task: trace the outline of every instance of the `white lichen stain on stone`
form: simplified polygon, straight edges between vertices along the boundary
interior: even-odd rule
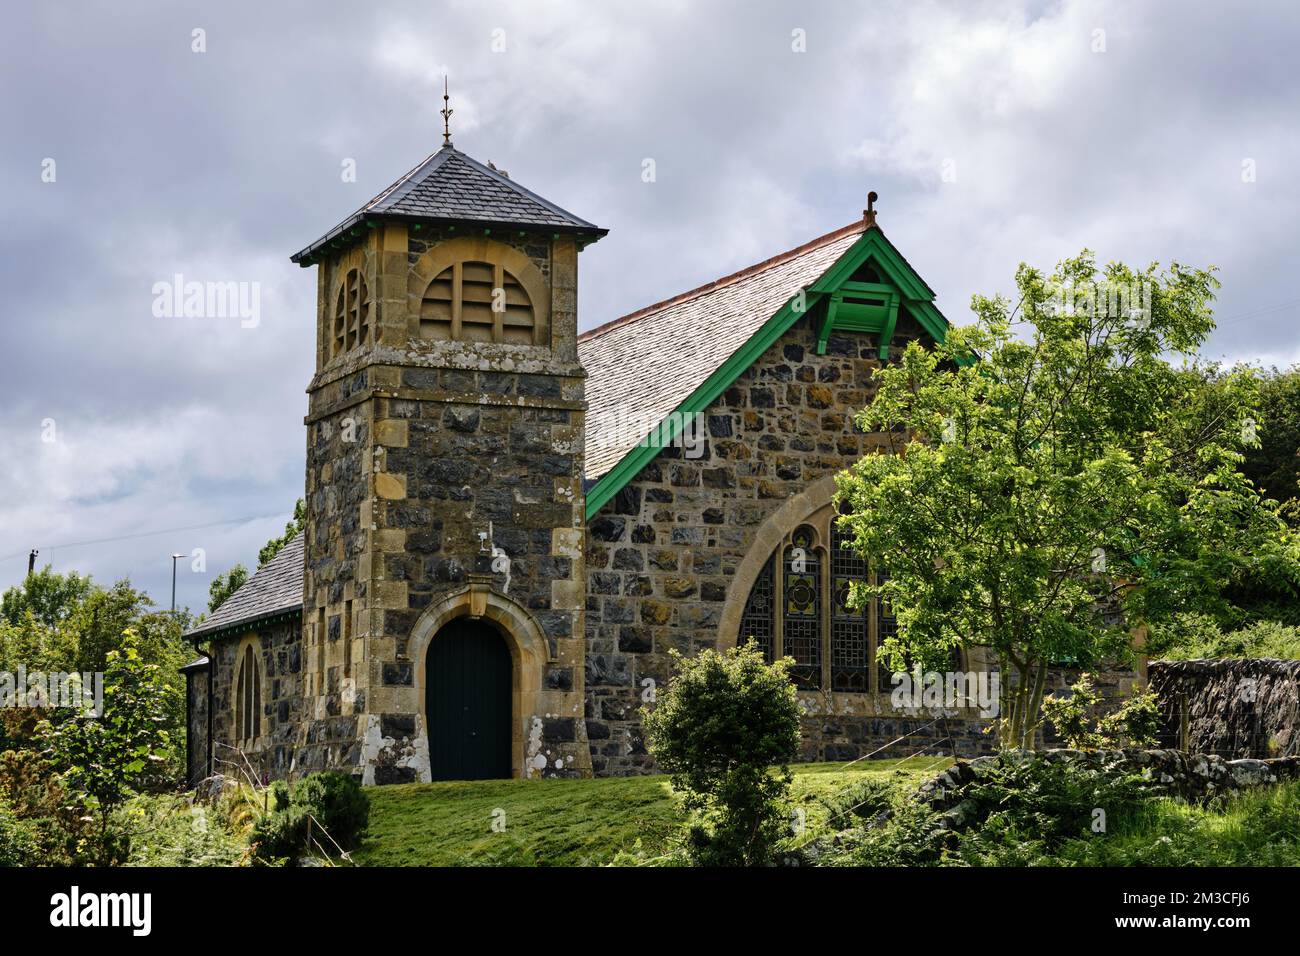
[[[541,719],[534,715],[531,719],[530,728],[526,751],[524,772],[528,778],[535,778],[546,767],[547,759],[545,755],[541,753],[543,724]]]
[[[379,716],[375,714],[366,715],[366,724],[362,739],[362,750],[360,758],[363,769],[363,785],[375,785],[375,764],[380,754],[387,744],[392,742],[390,738],[386,739],[382,736]]]
[[[431,782],[431,768],[423,717],[417,717],[415,739],[403,738],[400,744],[394,737],[385,737],[382,733],[379,714],[366,715],[366,725],[362,740],[361,762],[363,769],[363,785],[375,785],[375,767],[380,763],[414,769],[416,778],[420,782]]]

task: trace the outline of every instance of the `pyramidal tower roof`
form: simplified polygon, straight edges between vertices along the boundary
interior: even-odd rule
[[[557,233],[578,233],[594,241],[609,231],[582,219],[511,180],[499,170],[483,164],[448,144],[440,148],[330,231],[290,258],[301,266],[310,266],[326,249],[347,244],[368,221],[389,220],[436,223],[451,223]]]

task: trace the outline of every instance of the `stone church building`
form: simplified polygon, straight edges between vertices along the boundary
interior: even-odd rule
[[[929,740],[968,754],[992,743],[972,713],[936,725],[933,716],[894,711],[874,650],[895,624],[887,606],[848,607],[847,584],[872,572],[842,541],[833,520],[834,475],[884,442],[855,428],[854,416],[872,397],[872,373],[912,339],[939,340],[948,326],[931,289],[878,227],[872,209],[848,225],[711,283],[577,334],[578,253],[607,233],[447,144],[292,259],[317,273],[316,371],[307,388],[305,530],[190,634],[203,655],[187,668],[191,779],[238,765],[274,779],[330,768],[352,772],[369,784],[451,779],[632,774],[652,771],[637,711],[671,680],[669,652],[725,648],[752,636],[770,656],[791,656],[803,708],[803,759],[838,760],[913,752]],[[810,556],[797,567],[783,556],[793,547]]]

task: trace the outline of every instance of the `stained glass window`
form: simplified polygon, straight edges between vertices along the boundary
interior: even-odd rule
[[[831,566],[831,685],[833,690],[864,692],[869,691],[869,640],[867,607],[850,607],[851,588],[854,582],[865,581],[867,573],[866,563],[852,547],[851,536],[841,531],[832,519],[830,560]]]
[[[858,609],[849,604],[853,583],[869,581],[867,561],[850,546],[852,536],[836,528],[834,510],[827,507],[793,532],[782,547],[767,559],[752,587],[742,614],[738,643],[754,638],[769,661],[778,655],[794,659],[791,677],[801,689],[822,689],[824,664],[829,666],[829,690],[862,694],[872,690],[873,637],[880,643],[897,632],[897,620],[888,605],[873,597]],[[888,694],[892,688],[891,671],[877,659],[878,692]]]
[[[821,682],[822,640],[821,557],[814,547],[814,536],[811,528],[804,526],[795,532],[785,553],[782,571],[784,581],[783,604],[784,626],[783,630],[784,654],[796,661],[791,673],[797,685],[806,688],[820,688]]]
[[[742,617],[738,643],[742,644],[752,639],[762,648],[765,659],[770,663],[774,657],[773,639],[775,627],[774,580],[775,555],[771,555],[762,569],[749,594]]]

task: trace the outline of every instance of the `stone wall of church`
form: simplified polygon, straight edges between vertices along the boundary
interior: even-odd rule
[[[309,422],[307,430],[304,612],[302,628],[303,728],[294,770],[299,773],[330,769],[353,771],[360,759],[358,715],[365,713],[369,687],[364,666],[364,639],[372,615],[368,607],[369,587],[367,560],[369,549],[370,465],[373,452],[372,402],[352,400],[369,392],[375,371],[364,368],[325,384],[312,394],[313,409],[331,410]]]
[[[720,616],[735,574],[765,520],[789,498],[883,444],[884,436],[857,432],[852,415],[871,401],[873,371],[880,367],[877,339],[869,335],[832,335],[825,355],[817,355],[811,316],[796,323],[706,410],[707,439],[700,457],[689,460],[678,447],[664,450],[589,522],[587,557],[587,731],[596,773],[627,774],[652,770],[637,713],[650,686],[664,687],[669,678],[670,648],[687,655],[718,646]],[[805,722],[805,757],[832,759],[889,739],[896,726],[886,714],[844,713],[832,703],[824,717],[811,713]],[[921,330],[902,315],[892,345],[895,356]]]
[[[763,523],[790,498],[884,444],[884,435],[857,433],[852,416],[871,400],[873,371],[881,367],[874,336],[832,336],[825,355],[816,355],[811,319],[805,317],[763,354],[706,412],[707,442],[701,458],[688,460],[681,449],[667,448],[591,520],[588,539],[586,727],[596,774],[618,775],[652,772],[655,766],[643,739],[638,711],[651,690],[665,687],[670,678],[670,648],[687,655],[718,646],[723,611],[738,567],[748,554]],[[895,710],[887,694],[802,691],[802,760],[848,761],[874,752],[879,757],[957,752],[969,756],[989,752],[995,744],[987,722],[971,710],[942,715]],[[1125,694],[1137,677],[1132,671],[1105,675],[1101,688]],[[901,316],[892,354],[921,331]],[[1066,687],[1073,678],[1065,671],[1053,676],[1053,687]]]
[[[213,772],[239,778],[255,774],[263,781],[289,776],[299,735],[305,717],[301,629],[295,618],[238,636],[224,637],[213,642],[209,650],[211,678],[213,682],[212,707]],[[250,641],[262,667],[260,732],[254,740],[241,740],[237,734],[236,711],[237,666],[244,648]],[[203,673],[197,671],[189,682],[191,730],[197,743],[205,744],[207,711],[207,688]],[[205,745],[201,751],[190,753],[195,768],[207,759]]]
[[[186,727],[186,788],[192,788],[208,775],[208,670],[204,668],[186,671],[187,716]]]

